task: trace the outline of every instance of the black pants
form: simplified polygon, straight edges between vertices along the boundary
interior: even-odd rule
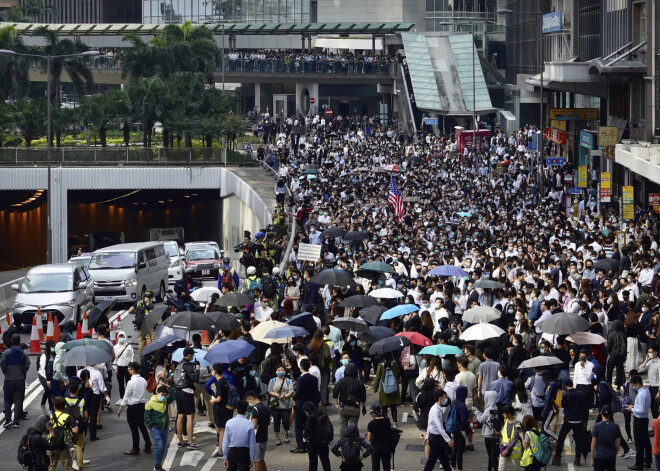
[[[610,355],[607,360],[606,365],[606,376],[608,384],[612,384],[613,373],[616,368],[616,386],[619,387],[625,383],[625,373],[624,368],[625,356],[618,356]]]
[[[537,459],[532,457],[532,462],[530,465],[523,467],[524,471],[540,471],[543,466]]]
[[[48,386],[47,379],[39,375],[38,378],[42,387],[44,390],[41,400],[41,404],[42,408],[48,401],[49,409],[53,411],[52,400],[52,390]]]
[[[428,444],[430,448],[429,455],[423,471],[432,471],[434,468],[437,460],[439,459],[444,471],[450,471],[451,469],[448,456],[447,455],[444,440],[440,435],[429,434]]]
[[[380,471],[382,462],[382,467],[383,471],[391,471],[391,459],[392,455],[389,449],[383,446],[379,446],[374,448],[371,456],[372,464],[372,471]]]
[[[628,439],[632,439],[631,424],[632,418],[632,414],[633,413],[624,411],[623,413],[624,415],[625,431]]]
[[[587,404],[589,408],[592,408],[594,404],[594,390],[592,385],[585,385],[581,384],[576,386],[576,389],[583,393],[585,399],[585,403]]]
[[[598,458],[594,458],[594,471],[616,471],[616,458],[608,459]]]
[[[569,432],[572,430],[576,446],[575,455],[577,458],[583,453],[582,446],[583,440],[583,433],[585,433],[585,429],[582,423],[573,423],[564,421],[560,429],[557,441],[556,450],[556,456],[561,457],[564,446],[564,442]]]
[[[89,430],[91,439],[95,439],[97,436],[97,424],[98,412],[101,405],[102,395],[100,394],[92,394],[90,398],[89,415]]]
[[[297,448],[306,448],[306,445],[303,439],[303,434],[305,422],[305,415],[302,408],[302,404],[295,404],[295,433]]]
[[[452,468],[458,468],[458,470],[463,470],[463,455],[465,447],[465,438],[462,432],[458,431],[460,432],[453,434],[454,447],[453,445],[451,456],[451,462]]]
[[[14,407],[14,422],[19,422],[23,415],[23,402],[25,394],[25,380],[5,380],[3,385],[4,399],[4,411],[6,422],[11,422],[12,414],[11,410],[12,404]]]
[[[271,411],[273,419],[273,428],[274,432],[280,432],[280,424],[283,426],[284,430],[288,432],[290,428],[291,409],[275,409],[271,408]]]
[[[418,377],[418,373],[417,369],[413,370],[404,370],[404,374],[402,379],[401,392],[401,400],[402,404],[406,404],[406,395],[409,394],[411,395],[411,403],[413,403],[414,399],[412,396],[412,390],[408,392],[410,381],[415,379]]]
[[[652,403],[651,404],[651,410],[652,416],[654,419],[658,417],[658,402],[656,398],[659,389],[658,386],[650,386],[649,389],[651,396]]]
[[[397,406],[393,404],[388,406],[383,406],[382,409],[383,417],[387,417],[387,414],[388,408],[391,412],[393,422],[397,422],[398,417]]]
[[[492,437],[484,437],[485,442],[485,446],[488,456],[488,471],[498,471],[499,459],[499,437],[494,436]]]
[[[248,447],[230,447],[228,453],[226,450],[227,455],[228,465],[228,471],[249,471],[250,467],[250,453]]]
[[[648,418],[638,418],[633,416],[633,428],[634,442],[636,450],[636,456],[635,465],[640,466],[646,464],[650,465],[652,462],[652,453],[651,444],[648,433]]]
[[[151,438],[144,421],[145,403],[139,403],[132,405],[128,405],[127,412],[127,420],[131,431],[132,439],[132,449],[136,451],[140,450],[139,432],[141,432],[145,443],[145,448],[151,448]]]
[[[119,390],[120,399],[124,397],[126,383],[130,380],[130,376],[131,376],[128,372],[128,366],[118,366],[117,373],[117,379]]]
[[[320,458],[323,471],[331,471],[331,467],[329,457],[329,449],[328,444],[316,443],[310,443],[308,447],[308,451],[309,471],[317,471],[318,467],[318,462]]]

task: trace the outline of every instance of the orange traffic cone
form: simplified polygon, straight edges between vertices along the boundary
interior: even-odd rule
[[[11,324],[11,317],[9,311],[7,311],[6,314],[5,318],[6,324],[6,326],[8,329]]]
[[[33,322],[32,326],[30,344],[30,348],[28,353],[31,355],[39,355],[42,353],[41,350],[38,333],[37,321],[36,317],[33,317]]]
[[[110,326],[110,340],[113,344],[113,346],[116,342],[116,332],[114,322],[112,322]]]
[[[55,343],[59,342],[60,332],[59,322],[57,318],[57,316],[56,315],[53,323],[54,325],[54,335],[53,335]]]
[[[81,340],[83,337],[82,332],[82,328],[81,323],[78,323],[77,326],[76,334],[75,339],[77,340]]]
[[[46,340],[51,340],[56,341],[54,338],[54,329],[52,315],[51,313],[48,314],[47,329],[46,336]]]
[[[206,346],[210,345],[209,335],[207,330],[203,330],[202,333],[201,342],[202,346]]]
[[[91,332],[90,331],[88,324],[87,312],[85,311],[84,310],[83,317],[82,326],[81,328],[83,335],[86,335]]]
[[[37,327],[38,331],[39,341],[43,343],[45,340],[43,329],[43,325],[42,318],[41,309],[39,306],[37,312],[36,317],[38,318]]]

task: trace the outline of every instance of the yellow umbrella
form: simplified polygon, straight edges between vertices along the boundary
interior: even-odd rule
[[[276,339],[268,338],[264,338],[267,333],[273,329],[284,326],[287,326],[287,324],[278,321],[268,320],[260,323],[250,331],[253,340],[261,342],[268,344],[276,343],[280,343],[284,344],[290,342],[292,338],[280,338]]]

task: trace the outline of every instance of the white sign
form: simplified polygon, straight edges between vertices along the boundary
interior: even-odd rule
[[[300,243],[298,252],[297,257],[297,261],[310,261],[315,262],[319,261],[321,254],[321,245]]]

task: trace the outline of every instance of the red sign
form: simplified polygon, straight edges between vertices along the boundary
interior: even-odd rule
[[[327,116],[332,116],[333,114],[333,110],[331,108],[327,108],[325,112]]]
[[[565,144],[568,138],[568,133],[552,128],[546,128],[545,136],[546,138],[561,145]]]
[[[309,97],[311,98],[309,100],[310,104],[314,104],[316,101],[317,100],[313,97]]]
[[[655,212],[660,213],[660,193],[650,193],[648,197],[649,199],[649,205],[652,206]]]

